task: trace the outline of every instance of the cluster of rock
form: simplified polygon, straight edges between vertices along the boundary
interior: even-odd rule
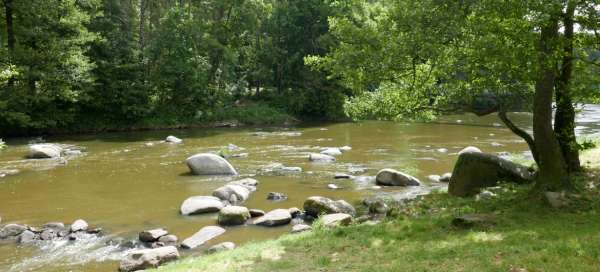
[[[86,221],[78,219],[68,226],[61,222],[53,222],[45,224],[40,227],[35,227],[11,223],[4,226],[0,229],[0,239],[15,239],[18,244],[26,244],[33,243],[37,241],[49,241],[68,240],[73,241],[79,239],[83,235],[89,234],[98,236],[101,235],[101,229],[97,228],[91,229]]]

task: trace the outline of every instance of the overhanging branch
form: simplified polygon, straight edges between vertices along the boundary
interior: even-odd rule
[[[536,148],[534,139],[529,133],[522,129],[516,126],[508,117],[506,111],[499,111],[498,114],[499,117],[506,126],[514,133],[524,139],[527,143],[531,151],[533,156],[536,163],[538,163],[538,154]]]

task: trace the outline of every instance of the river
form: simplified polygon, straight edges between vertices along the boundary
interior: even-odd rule
[[[13,139],[7,141],[9,147],[0,153],[0,169],[21,169],[21,174],[0,178],[0,214],[3,224],[14,222],[34,226],[57,221],[69,223],[81,217],[94,226],[103,228],[105,239],[69,244],[50,243],[42,246],[18,246],[12,241],[0,242],[0,271],[117,271],[118,259],[127,253],[105,245],[106,240],[115,237],[134,239],[139,231],[163,226],[181,239],[191,235],[204,226],[216,224],[216,214],[193,216],[181,216],[178,211],[183,200],[193,195],[210,195],[212,191],[233,178],[190,176],[184,159],[196,153],[217,151],[232,143],[245,149],[236,153],[248,153],[247,157],[228,159],[243,177],[253,177],[261,182],[244,206],[268,211],[277,208],[301,207],[307,197],[317,195],[346,200],[357,205],[363,197],[375,194],[388,194],[400,198],[430,188],[444,186],[427,182],[427,175],[450,172],[457,157],[456,152],[467,146],[476,146],[488,153],[527,155],[527,145],[503,126],[495,116],[479,117],[471,115],[455,115],[442,118],[434,123],[399,123],[374,121],[357,123],[315,124],[292,127],[198,129],[50,137],[45,142],[72,144],[86,147],[84,155],[71,158],[66,165],[51,167],[24,158],[28,151],[27,142],[31,139]],[[333,180],[334,173],[354,173],[359,176],[373,176],[381,168],[395,168],[412,174],[423,182],[424,186],[418,190],[395,187],[376,189],[373,179]],[[291,225],[273,228],[248,225],[226,228],[227,232],[210,243],[232,241],[238,244],[250,241],[272,238],[290,231]],[[577,132],[581,135],[592,135],[600,132],[600,106],[589,105],[579,114]],[[311,164],[306,157],[310,152],[319,152],[323,147],[351,146],[352,150],[339,155],[335,164]],[[274,162],[303,168],[302,173],[277,175],[260,171],[264,166]],[[517,124],[530,129],[531,114],[522,113],[511,115]],[[289,196],[288,200],[279,202],[268,201],[266,197],[269,192],[282,192]],[[174,135],[184,140],[183,144],[169,144],[159,142],[169,135]],[[328,189],[327,184],[337,184],[341,189]],[[200,254],[200,249],[185,254]]]

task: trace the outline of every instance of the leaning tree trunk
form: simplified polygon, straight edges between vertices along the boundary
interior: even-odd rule
[[[556,86],[556,108],[554,128],[558,140],[564,157],[566,162],[569,173],[577,172],[581,170],[581,166],[579,158],[579,152],[575,132],[575,113],[570,86],[573,67],[573,34],[575,3],[574,1],[569,1],[563,20],[564,26],[564,40],[563,57],[561,71]]]
[[[569,185],[567,167],[558,141],[552,126],[552,106],[553,94],[556,77],[556,62],[553,60],[554,46],[558,37],[558,20],[552,19],[548,24],[542,27],[540,35],[540,41],[538,50],[539,56],[538,62],[539,68],[535,88],[533,115],[533,131],[536,149],[538,156],[538,163],[539,171],[536,180],[536,188],[543,191],[557,191],[565,188]]]

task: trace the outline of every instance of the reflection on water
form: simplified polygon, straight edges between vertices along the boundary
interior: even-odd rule
[[[526,143],[498,124],[499,120],[495,116],[479,117],[468,115],[446,116],[434,124],[406,124],[386,122],[323,124],[292,128],[198,129],[171,131],[119,133],[51,138],[46,141],[80,145],[87,149],[86,154],[69,160],[68,164],[59,166],[22,160],[27,151],[26,139],[8,140],[9,148],[0,154],[0,169],[17,168],[22,170],[21,174],[0,178],[0,215],[4,223],[13,222],[37,226],[52,221],[71,222],[78,218],[84,218],[92,225],[101,227],[110,235],[132,239],[143,229],[163,227],[182,239],[192,234],[204,226],[216,224],[216,214],[185,217],[178,214],[180,203],[189,196],[211,194],[212,190],[233,179],[229,177],[199,177],[189,175],[183,159],[198,152],[216,152],[232,143],[245,149],[238,153],[247,153],[247,157],[231,158],[230,162],[235,166],[242,177],[254,177],[260,181],[258,189],[245,204],[249,208],[268,210],[279,208],[301,207],[306,198],[315,195],[346,200],[357,205],[363,197],[375,194],[387,194],[398,197],[410,197],[422,193],[422,190],[397,188],[374,189],[373,175],[381,168],[395,168],[412,174],[422,180],[428,188],[439,184],[427,184],[426,176],[451,171],[457,152],[466,146],[474,145],[486,152],[502,154],[527,152]],[[117,266],[116,262],[124,253],[114,246],[105,246],[109,238],[60,244],[49,244],[41,247],[15,246],[13,242],[0,243],[0,271],[115,271]],[[291,226],[272,228],[253,226],[227,227],[227,233],[211,242],[211,244],[227,241],[239,243],[270,238],[289,232]],[[587,106],[580,114],[577,131],[581,134],[595,134],[599,132],[600,106]],[[307,155],[327,147],[339,147],[348,145],[353,149],[339,156],[334,164],[315,164],[308,162]],[[303,168],[302,172],[280,174],[262,171],[265,166],[273,163],[281,163],[286,166]],[[269,192],[282,192],[289,196],[288,201],[272,202],[265,199]],[[528,128],[531,116],[527,114],[515,114],[511,117],[521,126]],[[171,133],[185,140],[183,144],[174,145],[159,142]],[[353,180],[335,180],[334,173],[349,173],[360,177]],[[342,189],[330,190],[326,185],[337,184]]]

